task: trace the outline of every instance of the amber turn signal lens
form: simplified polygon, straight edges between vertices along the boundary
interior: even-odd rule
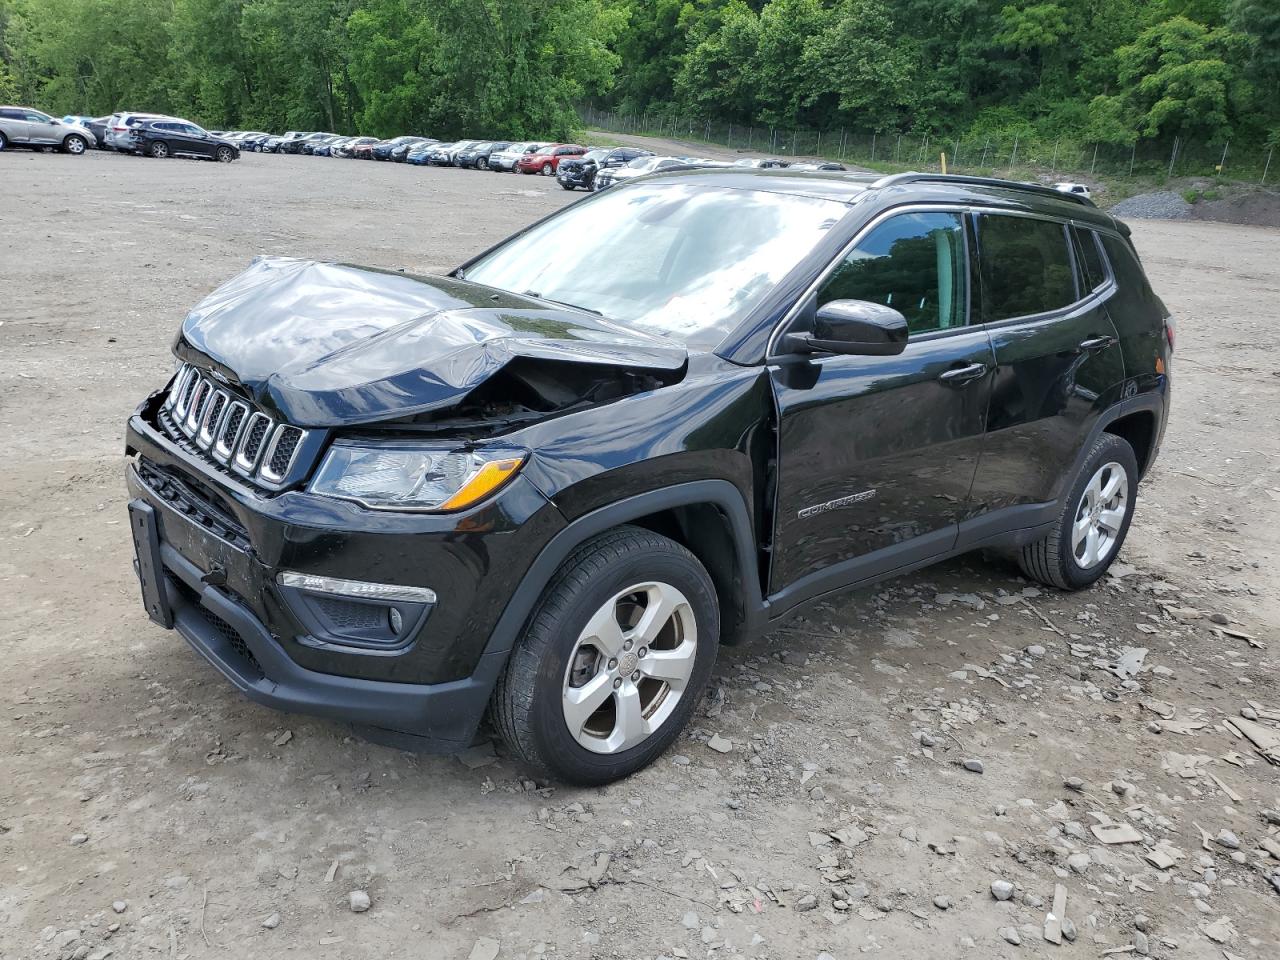
[[[438,511],[454,511],[464,509],[479,502],[497,491],[514,476],[523,462],[523,458],[508,458],[488,462],[450,498],[434,509]]]

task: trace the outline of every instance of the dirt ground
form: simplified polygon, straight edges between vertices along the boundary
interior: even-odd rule
[[[1280,231],[1210,223],[1133,223],[1152,282],[1178,317],[1174,415],[1120,563],[1097,588],[1073,596],[1032,588],[1003,560],[972,556],[827,603],[753,645],[722,650],[712,693],[685,737],[647,772],[602,790],[531,783],[516,764],[482,750],[463,759],[413,756],[358,741],[336,724],[277,714],[244,701],[176,635],[153,626],[141,611],[124,516],[122,429],[128,413],[172,371],[169,343],[186,308],[261,252],[338,260],[438,272],[573,197],[543,178],[255,154],[229,166],[95,154],[79,158],[8,151],[0,161],[0,617],[0,958],[242,958],[848,958],[869,952],[897,958],[1098,957],[1125,948],[1159,957],[1263,960],[1280,956],[1280,892],[1266,879],[1280,867],[1280,775],[1226,720],[1252,714],[1261,730],[1280,737],[1280,584],[1274,575],[1280,546]],[[1073,942],[1053,946],[1042,934],[1059,883]],[[1111,821],[1133,825],[1138,842],[1105,845],[1089,829]],[[352,912],[350,891],[367,891],[372,909]],[[733,743],[727,754],[707,747],[713,733]],[[1009,900],[994,899],[993,881],[1012,885]]]

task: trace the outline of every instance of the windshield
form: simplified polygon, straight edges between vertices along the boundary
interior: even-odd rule
[[[615,189],[573,206],[507,243],[466,269],[465,278],[488,286],[584,308],[612,320],[708,349],[715,346],[821,239],[847,208],[838,201],[761,191],[655,182]]]

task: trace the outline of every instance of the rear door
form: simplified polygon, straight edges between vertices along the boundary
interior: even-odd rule
[[[28,138],[28,127],[25,117],[25,111],[17,108],[0,108],[0,128],[4,133],[7,139],[14,143],[25,143]]]
[[[995,360],[986,330],[969,324],[971,274],[964,212],[947,209],[895,213],[867,232],[820,285],[810,309],[834,299],[866,300],[895,308],[907,318],[910,334],[904,352],[896,356],[809,355],[769,361],[779,415],[777,502],[771,593],[801,598],[944,553],[954,546],[981,450]]]
[[[185,145],[185,149],[190,155],[205,158],[212,158],[214,151],[214,144],[212,136],[206,131],[193,124],[187,123],[177,124]]]
[[[1096,241],[1089,232],[1092,257],[1085,259],[1073,228],[1065,222],[1030,215],[988,212],[976,214],[983,316],[994,347],[997,369],[992,395],[987,440],[973,486],[973,513],[1024,506],[1029,525],[1039,521],[1034,505],[1056,500],[1072,469],[1076,455],[1100,413],[1116,400],[1123,385],[1124,367],[1118,336],[1106,307],[1116,287],[1097,256]]]

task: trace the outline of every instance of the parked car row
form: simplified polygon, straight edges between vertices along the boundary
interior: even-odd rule
[[[0,151],[10,146],[37,149],[57,149],[73,155],[83,154],[88,148],[109,149],[161,159],[181,156],[229,162],[239,158],[239,149],[232,142],[185,119],[157,114],[123,112],[100,118],[68,115],[59,120],[32,108],[17,106],[0,106]]]
[[[795,163],[775,158],[744,158],[732,163],[688,156],[656,156],[650,151],[635,147],[588,147],[571,143],[536,141],[491,141],[470,139],[446,142],[427,137],[407,135],[381,140],[371,137],[343,136],[325,132],[288,131],[280,136],[252,131],[225,134],[227,138],[244,151],[380,160],[427,166],[451,166],[469,169],[533,174],[556,178],[562,189],[595,191],[623,180],[659,170],[713,166],[757,167],[761,168],[788,167],[810,170],[844,170],[838,163]]]

